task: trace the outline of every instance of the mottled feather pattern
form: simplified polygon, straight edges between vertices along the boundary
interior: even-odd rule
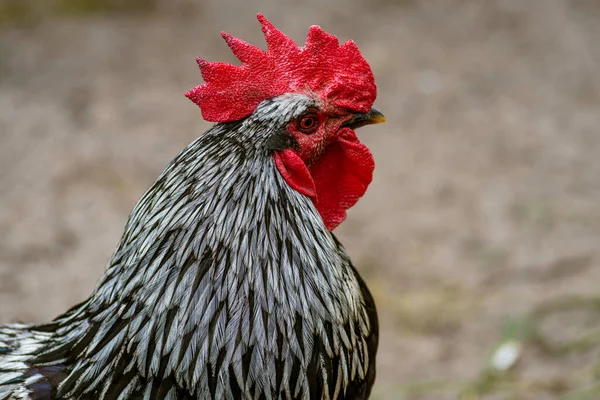
[[[132,211],[120,244],[111,259],[105,275],[89,299],[46,326],[0,326],[0,399],[269,399],[367,399],[374,377],[374,360],[377,344],[377,322],[372,298],[337,239],[328,231],[311,201],[288,186],[274,166],[270,144],[285,128],[286,123],[317,104],[306,96],[294,94],[263,101],[249,118],[238,122],[218,124],[197,139],[172,161]]]

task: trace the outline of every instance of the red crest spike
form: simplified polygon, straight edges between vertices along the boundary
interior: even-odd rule
[[[220,33],[232,51],[235,56],[243,63],[251,63],[252,60],[259,59],[263,56],[263,51],[257,47],[253,46],[248,43],[225,32]]]
[[[233,36],[223,32],[222,36],[236,57],[243,63],[239,66],[218,62],[208,62],[202,59],[197,60],[205,83],[186,92],[186,96],[200,107],[205,120],[215,122],[229,122],[248,117],[263,100],[291,92],[318,95],[327,103],[359,112],[367,112],[376,98],[376,87],[371,69],[352,40],[340,45],[336,37],[327,33],[317,26],[310,27],[304,47],[300,47],[290,38],[277,29],[262,15],[258,13],[257,17],[261,25],[269,50],[264,51]]]
[[[297,53],[301,50],[294,41],[273,26],[262,14],[258,14],[257,17],[262,26],[262,30],[264,34],[266,42],[267,42],[268,50],[274,54],[284,54],[288,52],[292,54]]]

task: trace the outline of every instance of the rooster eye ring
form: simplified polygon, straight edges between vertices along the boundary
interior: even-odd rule
[[[302,132],[306,134],[313,133],[316,129],[318,125],[318,117],[314,114],[308,114],[300,117],[297,124],[298,129]]]

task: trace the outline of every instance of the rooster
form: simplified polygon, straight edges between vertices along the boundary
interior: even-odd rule
[[[346,211],[364,194],[372,178],[374,162],[369,149],[358,141],[354,128],[385,121],[383,115],[372,106],[377,92],[371,69],[353,41],[342,43],[316,25],[310,28],[304,48],[300,47],[259,14],[268,49],[262,50],[228,34],[221,34],[242,65],[197,60],[205,83],[185,93],[200,109],[205,120],[217,123],[186,148],[166,168],[133,209],[120,242],[100,282],[89,298],[46,325],[0,325],[0,399],[125,399],[368,399],[375,377],[375,360],[378,343],[378,322],[373,298],[332,231],[346,218]]]

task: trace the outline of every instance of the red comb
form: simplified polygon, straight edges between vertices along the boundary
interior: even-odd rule
[[[224,32],[221,34],[236,57],[242,62],[241,66],[218,62],[208,62],[200,58],[197,59],[205,83],[186,92],[186,96],[200,107],[205,120],[215,122],[225,122],[238,120],[250,115],[261,101],[290,92],[315,93],[325,101],[339,107],[350,109],[357,112],[367,112],[376,98],[376,87],[371,69],[354,42],[348,41],[340,45],[336,37],[325,32],[318,26],[310,27],[304,48],[300,48],[293,40],[277,30],[263,15],[257,14],[269,49],[264,51]]]

